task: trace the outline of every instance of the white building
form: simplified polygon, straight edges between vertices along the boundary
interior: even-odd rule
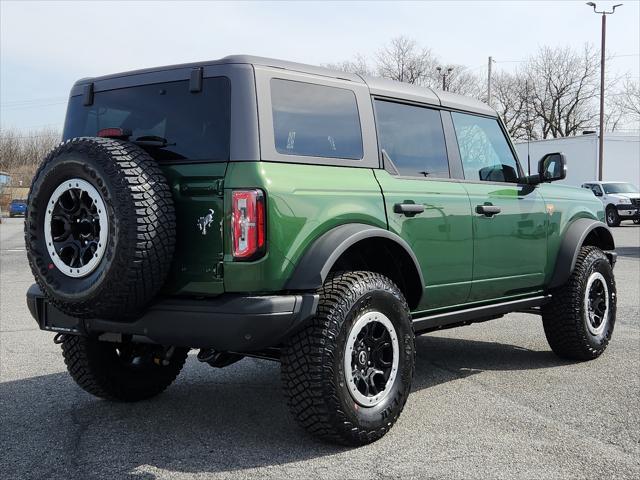
[[[563,152],[567,159],[567,178],[561,182],[569,185],[578,186],[585,182],[598,180],[598,136],[594,134],[587,134],[578,136],[517,143],[516,148],[520,161],[526,172],[529,158],[531,173],[536,173],[538,160],[547,153]],[[627,181],[636,185],[640,184],[640,135],[625,135],[606,132],[604,142],[603,181]]]

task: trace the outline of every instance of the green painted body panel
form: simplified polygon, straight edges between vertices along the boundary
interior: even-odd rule
[[[386,170],[282,163],[262,161],[200,164],[166,165],[162,168],[172,188],[177,218],[177,244],[171,273],[162,293],[173,295],[217,295],[224,292],[251,293],[270,293],[282,291],[297,264],[312,243],[323,234],[338,225],[358,222],[391,230],[407,241],[418,258],[425,281],[423,299],[414,312],[433,312],[477,305],[540,293],[551,279],[561,241],[569,225],[577,218],[604,219],[602,204],[588,190],[550,184],[533,187],[391,176]],[[263,258],[250,262],[233,261],[230,247],[230,220],[231,190],[240,188],[260,188],[265,192],[267,201],[267,253]],[[394,204],[410,202],[423,203],[425,212],[412,217],[394,213]],[[489,219],[475,213],[475,205],[490,203],[501,208],[501,213]],[[210,210],[214,211],[213,220],[205,236],[198,228],[198,220]]]
[[[545,273],[544,284],[550,282],[560,246],[568,228],[575,219],[582,218],[588,218],[604,222],[605,215],[602,202],[588,190],[576,187],[571,187],[550,183],[546,183],[538,186],[539,191],[545,202],[548,215],[548,225],[547,230],[548,234],[547,247],[548,252]]]
[[[462,184],[455,182],[393,176],[383,170],[375,170],[375,174],[383,190],[390,230],[402,237],[411,247],[419,260],[426,285],[418,310],[422,310],[466,302],[471,288],[473,259],[472,216],[468,196]],[[412,217],[393,212],[395,203],[416,203],[425,205],[425,212]]]
[[[225,292],[270,292],[282,290],[298,261],[312,243],[325,232],[339,225],[354,222],[368,224],[386,229],[386,221],[383,199],[372,169],[263,162],[230,162],[225,181],[225,205],[230,208],[231,188],[262,188],[266,194],[267,216],[267,255],[255,262],[233,262],[230,250],[230,229],[225,227],[225,249],[224,278]],[[230,211],[226,211],[225,226],[229,224]]]
[[[224,213],[221,183],[224,177],[228,163],[222,163],[165,165],[161,167],[171,187],[176,213],[176,247],[170,274],[162,293],[172,295],[217,295],[224,292],[224,285],[218,265],[222,260],[223,251],[222,228],[221,222]],[[213,221],[204,236],[198,227],[198,219],[207,215],[209,209],[213,210]]]
[[[537,290],[543,285],[547,260],[547,215],[543,199],[537,187],[485,182],[464,182],[464,187],[468,193],[473,212],[474,246],[473,284],[469,298],[470,302],[479,301],[492,298],[499,298]],[[475,213],[476,205],[494,205],[501,209],[500,213],[491,217]]]

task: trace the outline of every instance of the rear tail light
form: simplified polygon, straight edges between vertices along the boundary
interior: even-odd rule
[[[253,260],[263,255],[265,251],[266,241],[265,202],[264,194],[261,190],[255,189],[253,190],[234,190],[232,193],[232,216],[231,220],[232,244],[233,258],[240,260]]]

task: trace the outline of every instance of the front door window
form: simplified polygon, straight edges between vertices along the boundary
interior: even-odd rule
[[[469,180],[516,183],[520,175],[518,164],[499,124],[497,119],[453,112],[452,116],[460,151],[465,179]]]

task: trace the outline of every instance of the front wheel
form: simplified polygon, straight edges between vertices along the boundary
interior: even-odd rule
[[[560,357],[577,360],[588,360],[596,358],[604,352],[612,336],[616,317],[616,286],[611,265],[603,251],[594,246],[586,246],[581,248],[573,271],[567,283],[554,292],[551,302],[542,307],[542,318],[546,337],[553,351]]]
[[[615,207],[611,206],[607,208],[606,213],[606,218],[608,226],[611,226],[616,227],[620,225],[620,220],[619,216]]]
[[[363,445],[379,439],[392,427],[402,411],[410,391],[415,359],[414,335],[406,300],[396,285],[384,276],[369,272],[350,272],[330,275],[320,291],[320,300],[316,315],[308,325],[289,339],[282,353],[282,380],[290,409],[300,425],[311,433],[326,440],[352,445]]]
[[[145,344],[104,342],[91,338],[67,334],[62,343],[63,356],[69,372],[77,384],[86,391],[97,397],[113,400],[131,402],[150,398],[161,393],[174,381],[184,364],[188,353],[188,349]]]
[[[640,219],[634,219],[633,222],[635,224],[640,224]]]

